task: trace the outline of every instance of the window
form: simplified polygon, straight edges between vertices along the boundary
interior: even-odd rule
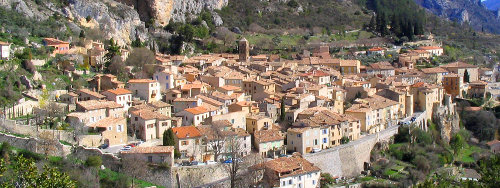
[[[284,186],[286,186],[286,181],[283,181],[282,184]]]
[[[327,143],[327,138],[323,138],[323,143],[327,144],[325,143]]]
[[[312,184],[315,185],[316,185],[316,180],[312,180]]]
[[[291,178],[288,183],[291,184],[293,184],[293,180]]]
[[[181,145],[188,145],[189,143],[189,141],[183,141],[182,140]]]
[[[110,130],[111,132],[112,128],[111,125],[110,127],[109,125],[108,130]]]
[[[235,120],[233,119],[231,119],[231,123],[234,124]]]
[[[323,129],[322,132],[322,134],[327,134],[327,129]]]
[[[164,78],[167,80],[169,80],[169,76],[168,75]]]
[[[122,127],[123,129],[122,125],[118,125],[117,128],[117,132],[122,132]]]
[[[300,139],[301,135],[302,134],[297,134],[297,138],[298,136]]]
[[[159,80],[159,76],[156,76],[156,80]]]
[[[164,156],[160,156],[161,163],[162,162],[166,161],[165,160],[165,157]]]
[[[152,163],[152,156],[148,156],[148,162],[151,163]]]
[[[298,176],[298,180],[301,181],[302,177],[300,176]]]

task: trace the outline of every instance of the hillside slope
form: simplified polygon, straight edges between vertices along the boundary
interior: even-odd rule
[[[500,1],[496,0],[487,0],[482,3],[490,10],[496,11],[497,10],[500,8]]]
[[[301,28],[307,28],[311,29],[315,27],[327,28],[333,30],[342,30],[359,29],[370,20],[371,16],[368,11],[364,10],[351,0],[334,1],[328,0],[301,0],[279,1],[266,1],[230,0],[227,7],[223,8],[218,12],[227,27],[239,27],[244,30],[249,28],[252,23],[257,24],[265,29],[287,29],[300,27]]]
[[[436,15],[444,18],[462,23],[467,22],[476,30],[480,31],[484,28],[484,31],[499,34],[500,32],[500,20],[493,11],[488,10],[480,0],[452,0],[454,1],[446,0],[415,0],[415,2],[428,10]]]

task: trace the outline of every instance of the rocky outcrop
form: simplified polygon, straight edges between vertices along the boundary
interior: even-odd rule
[[[168,24],[170,20],[177,22],[183,22],[191,15],[195,15],[199,13],[204,9],[210,10],[219,9],[227,5],[229,0],[115,0],[134,7],[140,15],[140,19],[145,22],[149,22],[153,19],[156,23],[163,26]]]
[[[65,11],[67,17],[72,17],[82,25],[92,27],[97,27],[107,39],[112,38],[120,45],[125,45],[129,44],[138,37],[143,41],[146,41],[148,37],[144,22],[139,19],[139,14],[132,8],[123,4],[112,1],[79,0],[71,0],[68,11]],[[87,17],[90,17],[93,24],[85,23]]]
[[[435,105],[433,109],[433,118],[432,116],[433,121],[437,126],[440,131],[441,135],[441,137],[445,142],[449,142],[451,137],[460,130],[460,118],[457,112],[456,108],[456,104],[452,103],[451,101],[451,97],[447,95],[446,97],[445,95],[444,105],[440,106],[439,105]]]
[[[494,12],[487,9],[485,5],[479,0],[415,0],[415,2],[428,10],[438,16],[461,23],[468,22],[474,29],[479,30],[485,29],[483,30],[494,33],[500,33],[500,19],[496,16]]]

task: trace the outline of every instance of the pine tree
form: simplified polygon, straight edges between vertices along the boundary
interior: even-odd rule
[[[173,130],[171,128],[169,129],[165,131],[164,130],[163,137],[163,146],[173,146],[175,145],[174,136]]]
[[[372,16],[368,27],[369,31],[375,31],[376,29],[376,20],[375,16]]]
[[[467,68],[464,73],[464,76],[463,81],[469,83],[470,79],[470,76],[467,70]]]

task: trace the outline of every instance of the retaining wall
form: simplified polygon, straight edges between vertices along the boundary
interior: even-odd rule
[[[375,144],[381,141],[388,141],[392,136],[396,134],[398,130],[398,126],[394,126],[378,133],[372,134],[346,144],[326,150],[318,153],[308,154],[304,156],[307,160],[313,163],[320,168],[322,172],[329,173],[333,176],[344,177],[353,177],[359,175],[364,169],[364,162],[370,162],[370,154]]]

